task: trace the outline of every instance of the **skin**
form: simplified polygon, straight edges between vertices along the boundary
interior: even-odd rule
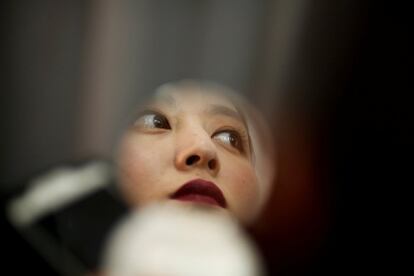
[[[170,195],[188,181],[200,178],[214,183],[221,189],[227,202],[227,209],[212,205],[211,207],[230,214],[243,223],[248,224],[255,219],[262,205],[261,192],[253,157],[255,153],[247,126],[240,113],[229,99],[217,93],[205,93],[194,87],[187,87],[178,89],[168,89],[157,95],[154,100],[145,107],[145,111],[136,117],[135,121],[122,138],[117,155],[118,175],[121,185],[121,190],[127,201],[133,206],[141,207],[153,202],[174,201],[174,204],[184,204],[191,205],[196,203],[178,201],[170,199]]]

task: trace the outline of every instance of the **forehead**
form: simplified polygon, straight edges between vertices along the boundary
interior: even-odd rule
[[[164,104],[175,108],[184,109],[204,110],[213,106],[231,110],[237,112],[238,110],[230,99],[225,95],[219,91],[212,90],[202,89],[195,87],[169,87],[157,91],[152,101],[153,104]]]

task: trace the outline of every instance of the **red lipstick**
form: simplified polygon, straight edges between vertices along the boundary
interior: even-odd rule
[[[181,186],[170,198],[183,201],[188,201],[197,202],[215,205],[219,206],[226,209],[226,201],[221,191],[218,186],[213,183],[212,182],[200,179],[196,179],[188,182]]]

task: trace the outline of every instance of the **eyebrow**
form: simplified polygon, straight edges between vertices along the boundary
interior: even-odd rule
[[[228,107],[221,105],[211,104],[207,110],[206,111],[207,114],[212,115],[221,115],[233,118],[234,119],[241,122],[244,126],[245,124],[245,122],[243,118],[238,111],[232,109]]]
[[[244,118],[241,116],[239,112],[228,107],[223,105],[215,104],[210,104],[208,109],[206,111],[207,114],[212,115],[221,115],[229,117],[241,122],[242,124],[246,125]],[[156,97],[157,102],[158,101],[159,101],[163,102],[168,105],[175,107],[176,107],[176,101],[174,97],[170,95],[161,93]]]
[[[206,110],[207,114],[214,115],[222,115],[230,117],[242,123],[246,130],[247,135],[248,139],[248,145],[250,153],[250,155],[254,163],[254,150],[251,141],[251,139],[248,126],[244,116],[242,112],[241,114],[238,110],[234,110],[228,107],[221,105],[211,104],[209,108]]]
[[[162,93],[161,93],[155,97],[154,102],[157,101],[163,102],[168,105],[175,107],[176,107],[176,102],[175,98],[170,95]]]

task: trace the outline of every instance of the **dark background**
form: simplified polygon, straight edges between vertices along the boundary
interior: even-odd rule
[[[263,110],[273,127],[279,152],[278,175],[271,201],[262,219],[251,231],[264,255],[270,275],[303,275],[369,273],[391,267],[393,272],[399,267],[391,261],[398,251],[395,230],[399,228],[398,215],[405,209],[401,191],[412,182],[409,172],[408,135],[412,127],[412,108],[407,96],[412,89],[408,67],[409,13],[407,7],[397,4],[373,1],[113,1],[1,1],[2,75],[0,110],[0,189],[3,208],[10,196],[20,192],[32,177],[59,165],[95,157],[109,158],[122,120],[130,108],[160,83],[183,78],[202,78],[222,82],[239,90]],[[1,219],[2,240],[6,268],[18,274],[28,270],[53,275],[53,270],[10,226],[3,215]]]

